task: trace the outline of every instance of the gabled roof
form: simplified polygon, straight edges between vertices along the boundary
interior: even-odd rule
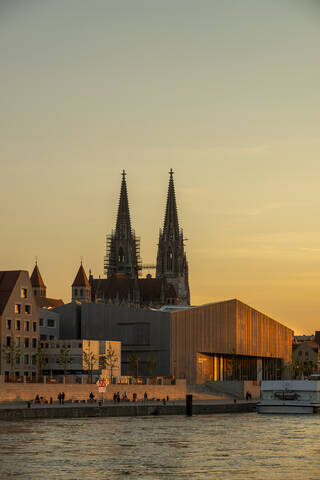
[[[60,299],[56,299],[45,297],[36,296],[35,298],[37,303],[38,307],[43,308],[47,308],[47,309],[51,308],[55,308],[64,305],[64,302]]]
[[[46,288],[46,287],[44,283],[38,267],[37,264],[36,264],[30,278],[32,286],[33,287],[35,287]]]
[[[87,276],[83,267],[81,263],[78,272],[72,285],[72,287],[83,287],[90,288],[90,285]]]
[[[21,272],[21,270],[16,270],[18,271],[0,271],[0,315],[2,314],[8,301],[12,291],[16,283]]]

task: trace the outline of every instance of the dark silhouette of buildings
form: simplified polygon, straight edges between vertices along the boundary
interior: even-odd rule
[[[122,174],[122,178],[119,203],[115,229],[107,237],[107,246],[104,266],[107,278],[94,278],[91,273],[88,280],[81,264],[72,287],[72,301],[87,301],[98,302],[139,307],[154,307],[158,308],[164,305],[190,305],[190,295],[188,277],[188,265],[184,248],[184,241],[183,232],[179,225],[172,169],[171,168],[163,229],[160,229],[155,279],[149,274],[144,278],[139,277],[144,267],[140,257],[140,241],[131,225],[125,170]]]

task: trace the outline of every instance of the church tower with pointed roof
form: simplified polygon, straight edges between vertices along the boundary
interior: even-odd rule
[[[72,285],[72,301],[91,302],[91,287],[81,261],[81,263],[78,271],[74,281]]]
[[[117,277],[131,279],[137,279],[140,267],[140,254],[139,256],[140,243],[131,227],[128,197],[125,171],[123,169],[119,203],[115,230],[111,234],[107,236],[107,250],[105,258],[105,272],[108,278]]]
[[[36,297],[46,297],[46,287],[44,283],[40,272],[36,261],[34,269],[30,278],[34,295]]]
[[[169,173],[170,177],[169,182],[164,223],[162,231],[160,228],[158,248],[156,272],[156,277],[161,278],[166,280],[167,285],[175,290],[177,294],[179,304],[186,305],[190,305],[190,295],[188,275],[188,265],[185,251],[184,250],[184,241],[183,232],[179,226],[175,192],[172,168]]]

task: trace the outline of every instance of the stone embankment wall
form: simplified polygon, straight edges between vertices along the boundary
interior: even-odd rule
[[[96,405],[84,406],[79,405],[75,406],[46,406],[26,408],[0,408],[0,421],[3,420],[7,421],[48,419],[59,418],[74,418],[97,417],[120,417],[160,415],[186,415],[186,406],[182,401],[180,404],[152,405],[135,404],[131,403],[126,405],[106,405],[100,406]],[[223,414],[230,413],[239,413],[254,412],[256,409],[256,404],[252,402],[251,403],[213,404],[193,404],[193,415]]]
[[[94,384],[34,384],[4,383],[0,385],[0,402],[10,402],[29,401],[34,400],[37,394],[43,397],[49,401],[51,397],[57,403],[57,397],[59,392],[65,392],[65,401],[77,399],[81,400],[88,399],[90,392],[93,392],[96,398],[99,399],[98,387]],[[137,393],[137,399],[142,400],[146,391],[149,399],[158,399],[162,400],[168,396],[170,400],[180,400],[185,399],[186,393],[186,380],[176,380],[176,385],[145,385],[111,384],[107,386],[104,395],[104,400],[112,400],[114,393],[119,391],[121,396],[125,392],[131,401],[133,397],[133,393]]]

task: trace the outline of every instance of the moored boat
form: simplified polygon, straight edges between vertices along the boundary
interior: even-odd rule
[[[284,380],[280,381],[261,381],[261,398],[257,405],[257,411],[260,413],[269,413],[276,414],[280,413],[293,414],[311,414],[320,412],[320,381],[304,380]]]

